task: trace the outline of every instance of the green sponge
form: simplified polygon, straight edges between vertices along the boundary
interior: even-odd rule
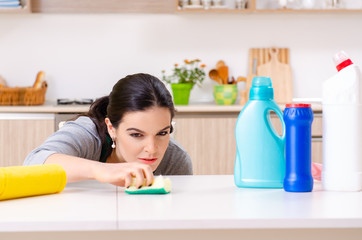
[[[129,194],[166,194],[171,192],[171,181],[169,178],[165,178],[161,176],[159,176],[155,178],[151,186],[143,186],[140,188],[135,187],[135,181],[132,183],[130,187],[126,188],[125,192]]]

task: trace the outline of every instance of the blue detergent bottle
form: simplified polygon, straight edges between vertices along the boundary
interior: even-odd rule
[[[236,186],[240,187],[261,188],[283,188],[283,181],[285,173],[285,158],[284,154],[285,138],[285,125],[283,119],[283,115],[281,110],[274,100],[274,96],[271,79],[267,77],[255,77],[253,78],[248,101],[240,113],[236,123],[235,133],[237,150],[236,158],[234,168],[234,179]],[[270,119],[270,114],[273,110],[281,120],[283,128],[283,132],[281,137],[275,130]]]
[[[286,168],[286,172],[284,182],[284,190],[288,192],[311,192],[313,189],[313,178],[311,172],[311,138],[312,140],[311,131],[311,127],[313,120],[313,112],[310,104],[296,103],[286,105],[283,116],[286,128],[286,141],[285,146]]]

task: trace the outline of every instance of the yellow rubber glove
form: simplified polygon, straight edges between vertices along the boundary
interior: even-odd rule
[[[63,190],[66,184],[66,174],[64,170],[60,165],[50,164],[45,165],[23,166],[6,167],[0,168],[0,200],[10,199],[24,197],[47,194],[59,193]]]

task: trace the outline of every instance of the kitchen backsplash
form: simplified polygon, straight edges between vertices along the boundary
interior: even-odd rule
[[[362,25],[361,13],[336,13],[279,13],[237,14],[217,13],[199,14],[195,13],[185,14],[16,14],[0,14],[0,75],[7,80],[9,86],[27,86],[32,84],[38,71],[44,70],[48,84],[47,99],[64,98],[94,98],[108,94],[115,82],[126,75],[144,71],[160,78],[162,69],[168,71],[176,63],[180,63],[185,59],[199,58],[207,65],[206,72],[213,68],[218,60],[225,60],[232,76],[248,76],[248,48],[279,47],[290,48],[290,65],[292,69],[293,89],[293,98],[321,98],[322,82],[336,73],[331,58],[336,52],[343,49],[358,63],[362,64],[362,32],[355,27]],[[215,83],[207,77],[201,88],[195,87],[191,94],[190,102],[207,102],[213,100],[212,89]],[[243,88],[243,83],[239,83],[239,91]]]

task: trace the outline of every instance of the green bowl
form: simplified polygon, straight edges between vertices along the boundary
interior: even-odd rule
[[[237,98],[238,92],[237,85],[235,84],[228,84],[224,85],[215,85],[213,95],[214,95],[215,103],[219,105],[230,105],[234,104]]]

